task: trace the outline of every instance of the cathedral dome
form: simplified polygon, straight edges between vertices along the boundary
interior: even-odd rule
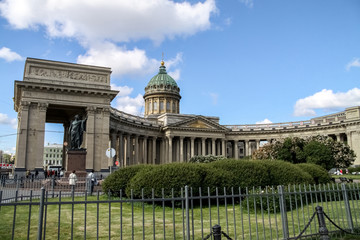
[[[145,91],[150,88],[161,88],[165,87],[170,89],[171,88],[177,88],[178,90],[178,86],[176,82],[171,76],[167,74],[166,69],[165,65],[164,67],[164,63],[162,60],[161,65],[159,68],[159,73],[153,77],[151,79],[145,89]]]
[[[145,99],[145,116],[151,115],[155,115],[165,113],[179,113],[179,102],[181,98],[180,93],[180,89],[175,81],[172,77],[167,74],[165,65],[163,60],[159,69],[158,74],[151,78],[151,79],[145,88],[144,101]]]

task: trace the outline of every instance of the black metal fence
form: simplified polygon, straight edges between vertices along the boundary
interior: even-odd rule
[[[298,239],[304,237],[320,237],[321,227],[316,221],[312,221],[315,215],[315,208],[321,205],[327,217],[325,221],[329,233],[338,233],[340,228],[352,233],[360,228],[360,191],[357,183],[352,184],[300,185],[245,189],[236,188],[216,190],[216,194],[212,195],[209,189],[199,189],[199,194],[193,196],[191,188],[185,187],[181,190],[180,196],[174,196],[173,191],[170,199],[164,196],[168,193],[162,192],[163,197],[155,198],[153,193],[151,198],[134,199],[132,194],[126,199],[121,191],[117,198],[101,193],[99,187],[94,195],[89,194],[85,179],[80,181],[73,192],[67,184],[48,184],[49,179],[31,183],[24,179],[22,183],[8,181],[1,185],[0,192],[0,239],[188,239],[213,239],[212,233],[214,225],[222,226],[223,235],[233,239]]]

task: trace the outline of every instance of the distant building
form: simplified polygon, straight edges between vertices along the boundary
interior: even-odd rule
[[[54,165],[55,166],[62,166],[63,152],[63,145],[61,144],[49,144],[48,142],[48,145],[44,146],[44,150],[43,165],[46,166]]]

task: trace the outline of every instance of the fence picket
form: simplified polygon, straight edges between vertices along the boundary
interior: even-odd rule
[[[145,189],[141,190],[141,195],[139,199],[135,198],[132,190],[129,198],[124,198],[121,189],[119,198],[108,196],[101,197],[98,190],[95,197],[88,197],[86,190],[82,191],[78,188],[65,191],[56,188],[42,187],[41,191],[30,189],[34,186],[39,186],[35,178],[34,182],[21,181],[18,179],[13,182],[12,191],[19,189],[13,196],[4,185],[0,190],[0,214],[6,217],[10,229],[7,239],[19,239],[19,213],[27,212],[24,217],[23,238],[32,239],[36,234],[37,239],[60,239],[60,236],[69,232],[68,238],[77,239],[81,236],[85,239],[89,237],[115,239],[148,239],[151,235],[154,240],[160,238],[184,239],[213,238],[213,223],[221,226],[223,237],[234,239],[281,239],[294,238],[301,233],[302,237],[319,234],[317,221],[309,222],[310,217],[314,215],[314,206],[322,206],[324,212],[338,225],[351,231],[359,227],[358,217],[360,210],[360,192],[358,184],[297,185],[261,188],[244,189],[239,188],[237,193],[231,187],[231,193],[224,187],[222,195],[216,187],[214,195],[209,188],[203,196],[201,188],[195,190],[186,186],[181,189],[180,196],[175,196],[175,188],[166,193],[163,188],[160,195],[157,199],[153,188],[149,198],[145,197]],[[39,214],[38,227],[37,232],[31,231],[35,214]],[[334,226],[328,225],[329,232],[339,231]],[[64,220],[68,225],[70,231],[63,231]],[[84,231],[78,232],[79,218]],[[114,209],[119,209],[118,214],[113,214]],[[0,217],[0,225],[5,222]],[[10,214],[2,214],[6,211],[8,213],[12,207]],[[204,213],[207,206],[208,214]],[[70,199],[64,201],[64,196]],[[88,220],[93,215],[93,221]]]

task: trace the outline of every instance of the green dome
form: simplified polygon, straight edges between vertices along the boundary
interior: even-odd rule
[[[172,77],[168,75],[166,71],[166,67],[163,65],[162,64],[159,68],[159,73],[156,75],[151,79],[146,87],[146,89],[147,89],[152,86],[166,86],[175,87],[177,88],[178,86],[176,82]]]

